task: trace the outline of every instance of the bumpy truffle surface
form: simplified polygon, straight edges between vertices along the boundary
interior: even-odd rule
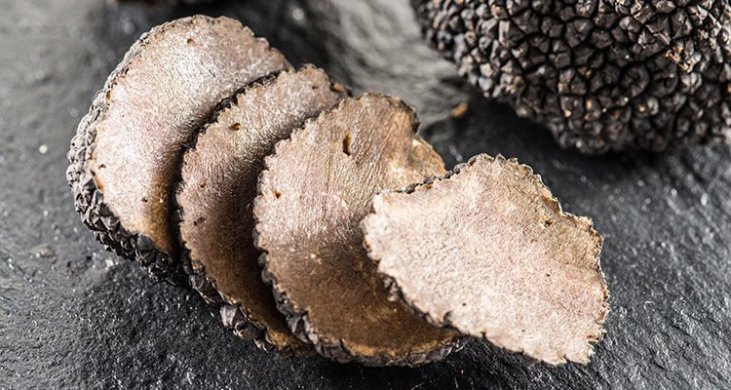
[[[95,232],[99,241],[122,256],[136,260],[149,267],[153,274],[169,280],[176,279],[181,274],[177,253],[177,240],[170,219],[171,195],[184,148],[218,103],[249,82],[289,66],[285,58],[264,40],[255,38],[250,30],[233,19],[192,16],[161,25],[142,36],[128,52],[96,97],[87,115],[83,118],[71,143],[67,178],[73,190],[77,209],[86,225]]]
[[[599,266],[599,255],[603,240],[587,219],[563,213],[559,204],[531,169],[512,160],[479,155],[460,167],[449,177],[428,182],[403,192],[381,193],[374,198],[373,211],[362,223],[369,256],[378,262],[378,272],[385,276],[392,293],[438,324],[453,327],[465,334],[484,338],[495,345],[555,365],[568,361],[588,363],[593,344],[603,336],[603,322],[608,310],[608,291]]]
[[[233,98],[231,103],[216,115],[216,120],[205,127],[198,137],[194,148],[185,153],[182,170],[182,182],[176,197],[181,213],[180,233],[186,256],[192,265],[192,285],[210,302],[222,301],[229,307],[222,310],[224,321],[241,337],[253,337],[262,348],[284,351],[301,349],[307,346],[292,335],[282,314],[277,310],[271,287],[263,282],[258,258],[261,253],[254,247],[252,234],[254,226],[252,206],[257,193],[257,178],[264,166],[264,157],[271,153],[276,142],[289,136],[293,129],[301,126],[306,119],[332,107],[348,93],[342,86],[332,84],[323,71],[311,66],[306,66],[297,71],[287,71],[248,86],[244,91]]]
[[[293,132],[291,139],[276,144],[275,154],[266,158],[266,168],[260,176],[259,193],[254,206],[256,244],[265,252],[261,259],[265,269],[265,277],[272,282],[281,310],[287,315],[294,333],[312,342],[320,354],[342,362],[355,361],[370,365],[416,365],[442,358],[452,347],[454,334],[427,323],[399,302],[391,301],[373,262],[369,260],[363,247],[359,221],[369,212],[372,196],[379,190],[400,188],[433,175],[444,173],[443,162],[430,146],[415,133],[417,124],[414,112],[399,100],[375,95],[366,95],[357,99],[347,99],[335,108]]]
[[[547,126],[561,146],[592,154],[635,148],[658,150],[731,140],[731,37],[728,20],[731,7],[727,0],[684,1],[626,0],[561,0],[557,1],[495,0],[412,0],[427,40],[458,66],[458,72],[487,96],[510,104],[519,115],[531,118]]]
[[[682,70],[691,70],[701,58],[701,51],[711,52],[728,50],[731,33],[731,3],[725,0],[613,0],[615,9],[623,18],[621,22],[625,30],[638,45],[646,50],[656,51],[664,46],[670,49],[664,53],[671,59],[679,63]]]

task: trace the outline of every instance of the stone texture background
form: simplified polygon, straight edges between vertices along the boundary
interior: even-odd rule
[[[524,389],[613,388],[663,389],[722,388],[731,384],[731,146],[721,145],[666,154],[628,154],[591,158],[560,150],[543,127],[517,118],[507,107],[487,102],[459,80],[454,69],[421,41],[406,0],[222,0],[211,5],[157,10],[137,5],[114,6],[101,0],[3,0],[0,15],[0,389],[148,388],[373,389],[520,388]],[[554,369],[530,363],[475,341],[443,362],[416,369],[394,368],[378,369],[332,363],[316,357],[303,360],[263,353],[225,331],[214,313],[192,292],[155,283],[134,265],[102,250],[78,220],[64,176],[68,143],[93,96],[130,44],[144,31],[161,22],[193,13],[236,16],[278,47],[295,63],[314,62],[359,92],[367,90],[399,95],[418,109],[423,122],[422,130],[450,166],[480,152],[516,157],[535,168],[571,212],[591,216],[606,239],[602,262],[612,293],[608,332],[590,366],[569,365]],[[449,110],[460,101],[470,103],[466,117],[451,120]]]

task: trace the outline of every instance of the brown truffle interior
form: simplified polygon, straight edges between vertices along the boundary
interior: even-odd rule
[[[396,99],[368,94],[358,99],[346,99],[337,107],[293,133],[291,140],[280,142],[276,148],[276,154],[267,158],[267,168],[260,177],[260,194],[254,208],[257,221],[258,245],[266,251],[265,267],[273,279],[275,290],[287,300],[293,315],[306,317],[308,336],[327,352],[329,348],[343,349],[356,358],[383,357],[392,364],[410,353],[432,351],[450,342],[453,334],[430,325],[413,314],[402,303],[390,301],[373,263],[366,257],[358,222],[369,210],[372,197],[379,189],[402,187],[432,175],[444,173],[443,162],[428,144],[415,134],[417,124],[414,112]]]
[[[197,140],[195,148],[186,153],[182,170],[183,183],[177,195],[177,201],[182,210],[181,236],[196,272],[204,274],[214,285],[228,303],[239,306],[253,324],[265,330],[266,341],[280,350],[301,346],[300,342],[291,334],[281,313],[277,311],[271,288],[263,282],[258,257],[260,253],[253,245],[252,231],[254,227],[252,204],[257,192],[257,178],[264,165],[264,157],[271,153],[275,142],[287,137],[294,128],[302,125],[304,120],[330,108],[347,95],[345,88],[331,84],[324,72],[311,66],[307,66],[296,72],[284,72],[271,80],[253,84],[236,96],[233,103],[219,113],[215,122],[206,127]]]
[[[449,178],[416,187],[412,192],[379,194],[374,201],[374,212],[364,220],[365,240],[371,257],[379,261],[378,269],[398,290],[405,301],[438,323],[452,326],[466,334],[485,338],[497,346],[552,364],[568,361],[587,363],[592,353],[592,344],[600,339],[607,310],[608,292],[598,262],[602,239],[588,219],[562,213],[558,203],[530,168],[511,160],[480,155]]]
[[[169,230],[169,203],[174,179],[184,147],[218,103],[246,84],[271,72],[289,67],[285,58],[278,52],[270,49],[266,41],[254,37],[249,29],[232,19],[195,16],[168,23],[153,29],[135,51],[127,54],[121,70],[106,93],[107,108],[99,119],[92,161],[90,165],[98,190],[103,193],[105,202],[119,218],[123,227],[133,233],[140,233],[150,237],[158,249],[169,255],[175,252],[174,237]]]

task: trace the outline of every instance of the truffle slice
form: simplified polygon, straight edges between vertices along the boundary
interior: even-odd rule
[[[449,177],[419,185],[405,192],[381,193],[374,198],[373,212],[363,220],[364,241],[370,257],[378,263],[378,272],[383,275],[391,292],[436,324],[452,327],[465,334],[484,338],[496,346],[554,365],[568,361],[587,363],[593,351],[591,346],[603,336],[603,322],[608,311],[608,292],[599,264],[602,237],[594,230],[589,219],[563,213],[558,202],[528,166],[518,164],[515,160],[478,155],[460,167]]]
[[[233,19],[192,16],[161,25],[142,36],[131,48],[96,97],[87,116],[83,118],[71,143],[67,178],[74,193],[76,207],[86,225],[95,232],[99,241],[122,256],[136,260],[150,268],[153,274],[176,282],[180,273],[175,233],[169,217],[172,190],[186,142],[190,142],[196,131],[205,121],[218,103],[246,84],[275,71],[288,68],[289,64],[279,52],[271,49],[265,40],[255,38],[250,30]]]
[[[324,71],[311,66],[305,66],[299,71],[285,72],[249,86],[234,98],[230,105],[219,112],[216,119],[199,134],[195,148],[185,153],[182,170],[182,182],[177,195],[177,202],[181,209],[180,233],[187,257],[192,264],[192,284],[208,302],[217,303],[223,299],[225,306],[221,311],[225,321],[241,338],[253,337],[262,349],[289,350],[303,348],[304,344],[292,335],[282,314],[277,310],[271,289],[261,278],[261,268],[258,262],[259,252],[253,245],[252,231],[254,227],[252,205],[257,193],[257,178],[264,166],[264,157],[271,153],[276,142],[289,136],[293,129],[302,125],[304,120],[334,106],[338,101],[347,96],[347,91],[341,85],[332,85]]]
[[[414,112],[399,100],[376,95],[366,95],[357,99],[346,99],[336,108],[307,123],[303,129],[294,130],[291,139],[277,143],[274,154],[266,159],[266,167],[259,179],[259,195],[255,200],[254,215],[257,222],[255,244],[264,251],[261,261],[265,268],[264,277],[272,283],[281,310],[285,313],[295,334],[312,342],[319,353],[340,362],[355,361],[370,365],[416,365],[439,359],[453,347],[454,333],[433,326],[415,315],[403,303],[391,301],[373,262],[369,260],[363,246],[359,222],[368,213],[373,195],[379,190],[398,188],[444,172],[442,160],[426,142],[415,133],[417,122]]]

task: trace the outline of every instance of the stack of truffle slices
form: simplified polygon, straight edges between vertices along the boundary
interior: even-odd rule
[[[261,349],[306,354],[312,350],[339,362],[355,361],[369,365],[417,365],[440,359],[460,345],[465,336],[482,337],[494,345],[554,365],[569,361],[586,363],[602,334],[608,294],[598,261],[602,240],[588,219],[566,214],[530,168],[511,160],[480,155],[447,173],[440,157],[415,131],[418,124],[414,111],[396,98],[370,94],[355,98],[310,64],[294,70],[281,54],[233,19],[195,16],[157,26],[134,45],[100,91],[72,141],[67,176],[83,221],[108,248],[149,268],[153,274],[172,283],[191,284],[205,300],[219,308],[225,324],[242,338],[253,339]]]

